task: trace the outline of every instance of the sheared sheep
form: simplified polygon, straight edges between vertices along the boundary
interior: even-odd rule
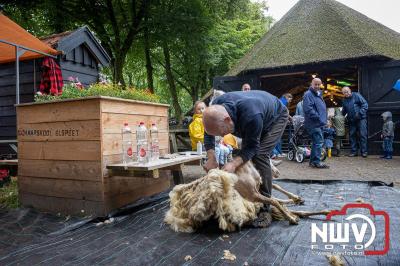
[[[272,215],[274,219],[286,219],[292,224],[297,224],[300,217],[305,217],[313,215],[327,215],[329,211],[310,212],[294,211],[289,210],[281,203],[293,203],[300,204],[304,201],[298,196],[284,190],[277,185],[273,185],[274,188],[288,196],[291,200],[279,200],[273,197],[269,198],[264,196],[259,192],[259,188],[262,181],[261,177],[251,162],[247,162],[242,166],[233,174],[217,169],[210,170],[207,175],[187,184],[176,185],[170,193],[170,209],[166,214],[164,221],[171,226],[174,231],[185,232],[193,232],[202,225],[202,223],[213,217],[218,220],[219,226],[222,230],[233,231],[254,220],[263,204],[270,204],[272,209]],[[280,172],[273,168],[273,172],[275,176]]]

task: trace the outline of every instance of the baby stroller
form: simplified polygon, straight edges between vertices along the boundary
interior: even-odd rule
[[[296,115],[292,117],[291,124],[293,128],[293,132],[289,138],[289,146],[287,155],[287,159],[292,161],[295,160],[299,163],[302,163],[306,159],[310,158],[311,153],[311,149],[308,136],[304,127],[304,117]],[[327,156],[325,149],[323,148],[321,152],[321,160],[324,161]]]

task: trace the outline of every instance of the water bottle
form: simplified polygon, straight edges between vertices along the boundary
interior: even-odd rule
[[[136,132],[137,142],[137,152],[138,162],[141,163],[147,163],[149,160],[148,148],[147,139],[147,129],[144,124],[144,122],[140,122]]]
[[[159,145],[158,134],[158,130],[155,123],[152,123],[152,125],[150,129],[150,133],[151,149],[151,160],[158,160],[159,158]]]
[[[198,155],[202,155],[202,144],[199,140],[197,143],[197,153]]]
[[[128,123],[124,123],[124,125],[122,129],[122,139],[123,159],[123,163],[125,166],[130,163],[133,162],[133,158],[132,139],[132,132],[129,126],[128,127]]]

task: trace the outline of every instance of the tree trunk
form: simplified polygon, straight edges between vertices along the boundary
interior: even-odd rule
[[[124,88],[125,86],[125,82],[123,77],[123,73],[124,59],[126,55],[117,55],[114,61],[113,68],[114,83],[117,84],[121,84]]]
[[[174,108],[176,118],[179,124],[181,124],[182,120],[182,110],[179,103],[177,91],[172,71],[170,59],[170,54],[169,50],[168,45],[165,40],[164,42],[163,40],[163,51],[165,62],[165,71],[168,83],[168,87],[172,98],[172,104]]]
[[[151,59],[151,55],[149,39],[148,22],[148,20],[147,11],[145,17],[144,37],[144,48],[146,64],[147,80],[147,86],[150,91],[150,92],[154,94],[153,75],[153,69]]]
[[[194,86],[191,87],[191,92],[192,104],[194,105],[195,103],[198,99],[197,88]]]

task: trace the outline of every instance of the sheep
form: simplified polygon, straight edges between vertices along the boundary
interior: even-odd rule
[[[249,223],[255,219],[259,211],[264,204],[270,204],[273,218],[280,220],[284,219],[288,220],[290,224],[298,224],[300,218],[316,215],[326,215],[330,212],[326,210],[314,212],[294,211],[289,210],[284,204],[290,203],[301,204],[304,202],[300,197],[284,190],[279,186],[273,183],[273,188],[283,193],[289,197],[289,200],[280,200],[273,197],[269,198],[261,194],[259,190],[262,180],[257,170],[251,162],[247,162],[237,169],[235,175],[218,169],[213,169],[206,175],[190,183],[178,185],[170,192],[170,208],[167,212],[164,220],[174,231],[181,232],[193,232],[202,225],[202,223],[212,218],[217,218],[221,230],[233,231]],[[273,168],[273,174],[275,177],[280,172]]]

